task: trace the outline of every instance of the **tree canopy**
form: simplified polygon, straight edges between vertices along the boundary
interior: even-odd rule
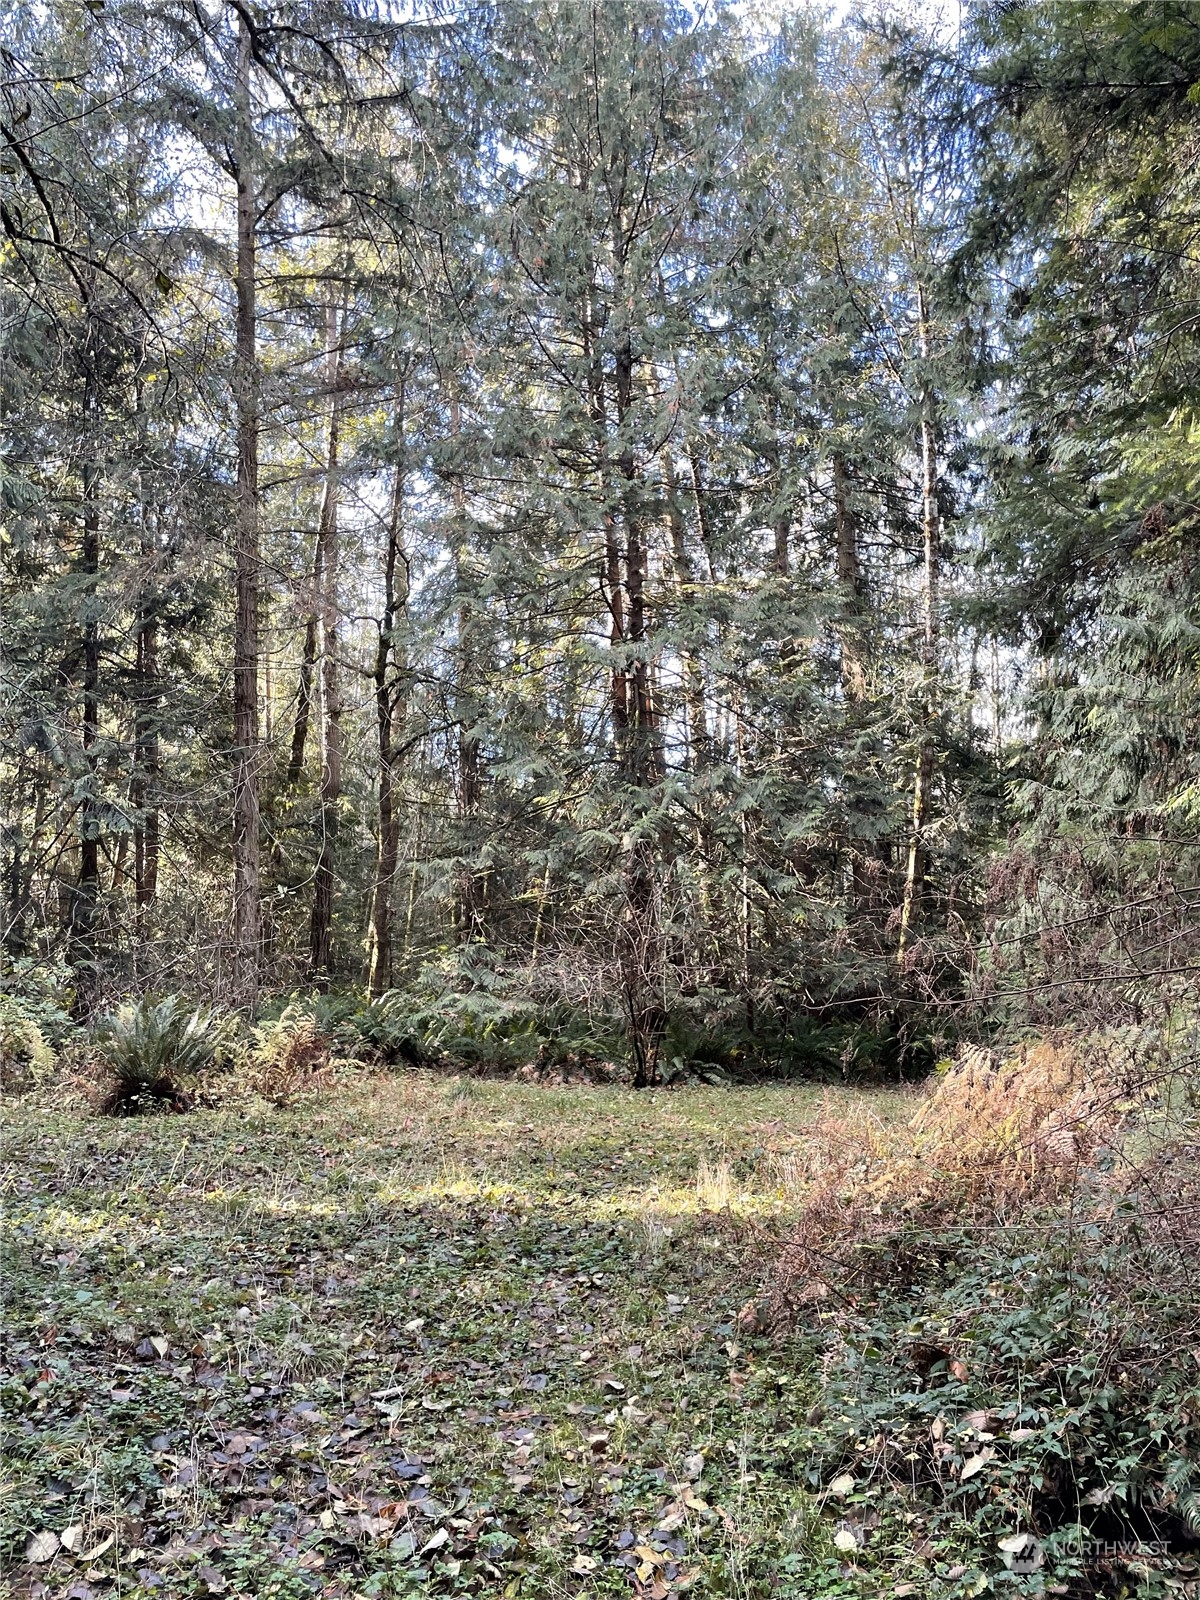
[[[15,4],[3,56],[5,678],[4,944],[11,960],[58,971],[79,1016],[123,993],[182,989],[253,1009],[265,994],[353,985],[451,1011],[465,1028],[626,1054],[639,1083],[694,1062],[837,1060],[919,1064],[929,1036],[979,1001],[1017,1008],[1092,973],[1168,974],[1181,966],[1194,871],[1197,479],[1195,214],[1200,18],[1184,2],[976,4],[954,30],[930,14],[871,12],[838,23],[799,8],[767,28],[741,10],[644,0],[518,0],[431,10],[320,0],[275,5]]]

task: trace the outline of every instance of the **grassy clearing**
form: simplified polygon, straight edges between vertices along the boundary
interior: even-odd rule
[[[27,1101],[9,1107],[6,1132],[7,1366],[3,1553],[12,1594],[162,1596],[609,1595],[803,1596],[838,1585],[831,1530],[774,1444],[812,1400],[796,1353],[739,1329],[736,1312],[756,1288],[757,1245],[789,1222],[779,1172],[824,1092],[797,1087],[634,1094],[622,1089],[537,1087],[416,1076],[373,1082],[324,1103],[103,1122]],[[871,1097],[885,1116],[901,1097]]]

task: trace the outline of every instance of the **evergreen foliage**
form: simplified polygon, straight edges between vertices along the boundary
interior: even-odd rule
[[[596,1057],[626,1056],[639,1083],[699,1065],[912,1055],[972,993],[1005,991],[1018,1011],[1043,982],[1125,971],[1136,926],[1139,977],[1179,969],[1194,870],[1184,837],[1194,805],[1195,259],[1196,22],[1188,5],[978,5],[953,40],[901,16],[835,26],[800,13],[765,31],[737,11],[609,0],[470,5],[431,20],[351,3],[212,10],[154,5],[17,7],[5,53],[5,456],[4,945],[11,958],[67,962],[75,1016],[162,984],[251,1009],[294,991],[363,987],[407,1018],[403,1040],[587,1033]]]

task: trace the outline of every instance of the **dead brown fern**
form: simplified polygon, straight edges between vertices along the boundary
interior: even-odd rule
[[[818,1297],[852,1295],[886,1263],[889,1271],[904,1270],[905,1231],[927,1252],[936,1248],[936,1231],[954,1222],[1012,1223],[1027,1207],[1053,1201],[1073,1190],[1080,1177],[1117,1138],[1127,1089],[1106,1055],[1086,1055],[1076,1044],[1049,1040],[1021,1047],[1008,1056],[973,1046],[943,1074],[907,1123],[887,1123],[861,1108],[847,1115],[820,1117],[801,1146],[782,1163],[782,1179],[802,1199],[800,1218],[778,1261],[775,1286],[781,1308]]]
[[[331,1040],[311,1014],[289,1005],[278,1020],[257,1027],[246,1060],[245,1086],[276,1106],[285,1106],[303,1095],[327,1088],[331,1081]]]

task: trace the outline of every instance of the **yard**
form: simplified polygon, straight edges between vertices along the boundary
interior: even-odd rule
[[[2,1510],[8,1591],[17,1596],[330,1596],[800,1596],[837,1591],[833,1522],[803,1488],[787,1434],[814,1399],[801,1336],[764,1336],[754,1306],[787,1214],[786,1151],[828,1091],[797,1086],[634,1093],[611,1087],[550,1088],[418,1074],[372,1081],[300,1107],[97,1120],[27,1099],[9,1105],[6,1133],[6,1441]]]

